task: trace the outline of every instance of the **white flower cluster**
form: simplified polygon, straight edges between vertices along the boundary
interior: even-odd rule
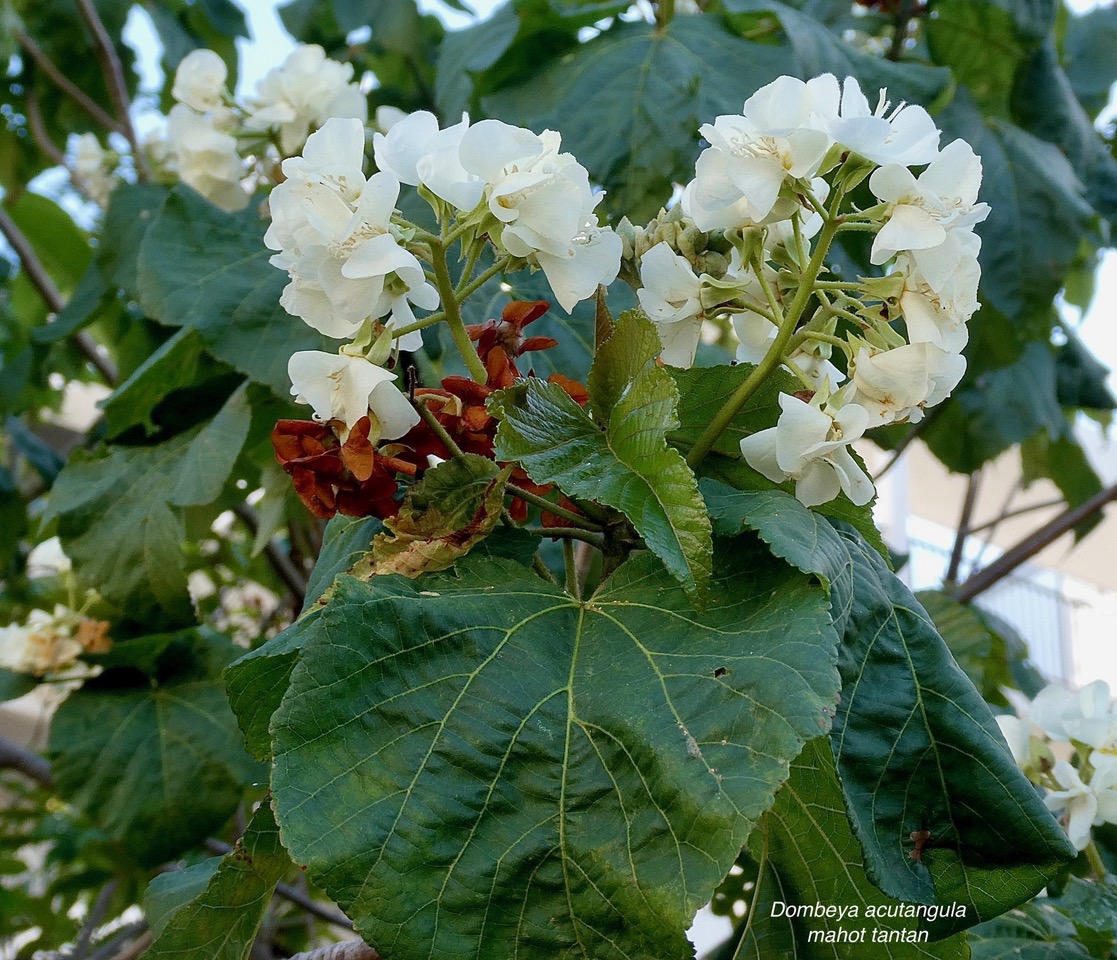
[[[924,108],[902,104],[893,108],[882,95],[873,108],[854,80],[824,75],[806,82],[783,76],[750,96],[740,115],[722,116],[700,128],[709,145],[697,160],[695,178],[684,189],[681,204],[684,215],[701,231],[721,231],[734,247],[725,276],[700,275],[665,242],[640,257],[640,305],[661,330],[665,362],[688,367],[693,361],[704,319],[730,315],[739,341],[738,360],[760,363],[777,338],[779,321],[801,287],[818,278],[805,275],[813,241],[827,218],[840,215],[824,206],[843,178],[865,179],[878,204],[867,210],[839,211],[849,228],[876,231],[871,256],[873,264],[893,263],[887,278],[848,284],[819,300],[835,309],[819,313],[781,362],[801,379],[811,399],[782,395],[779,425],[742,440],[742,452],[749,464],[774,482],[795,481],[797,498],[810,507],[844,493],[859,505],[871,499],[874,488],[847,448],[868,429],[888,423],[921,420],[924,409],[945,400],[965,372],[966,323],[977,307],[979,239],[972,230],[989,212],[977,199],[982,164],[969,145],[960,139],[939,150],[940,133]],[[835,345],[846,354],[846,376],[830,361]],[[906,340],[891,324],[903,316]],[[853,326],[843,338],[835,336],[841,323]],[[908,168],[926,165],[918,177]]]
[[[364,415],[372,413],[373,440],[399,438],[418,418],[381,365],[388,355],[372,325],[377,324],[399,349],[417,350],[423,343],[413,307],[436,311],[441,301],[421,258],[432,259],[431,238],[401,219],[395,210],[402,184],[420,188],[447,231],[481,244],[486,237],[510,271],[527,265],[543,269],[559,303],[568,310],[618,275],[622,242],[593,212],[601,196],[591,189],[587,170],[560,149],[559,135],[547,130],[541,135],[491,119],[470,126],[468,118],[442,130],[431,113],[390,116],[382,110],[372,142],[378,171],[367,178],[363,171],[365,127],[358,119],[331,119],[307,139],[303,154],[282,161],[284,180],[270,195],[272,222],[265,237],[273,262],[291,277],[280,301],[286,310],[329,337],[359,340],[334,354],[317,351],[295,353],[288,366],[295,396],[313,407],[318,420],[342,420],[347,431]]]
[[[1016,691],[1006,690],[1017,715],[998,716],[996,720],[1017,763],[1033,781],[1047,788],[1045,803],[1052,812],[1060,815],[1072,843],[1080,850],[1084,850],[1091,841],[1091,828],[1105,823],[1117,823],[1117,706],[1112,702],[1108,683],[1098,680],[1073,693],[1058,685],[1048,685],[1031,701]]]
[[[11,671],[39,676],[58,672],[71,666],[84,651],[84,647],[76,637],[82,618],[65,605],[57,604],[51,612],[38,609],[32,610],[23,622],[0,627],[0,667]]]
[[[153,161],[225,210],[243,209],[248,203],[253,170],[250,160],[268,158],[276,148],[281,156],[293,155],[303,146],[309,132],[333,117],[347,117],[365,121],[368,102],[352,79],[353,66],[329,60],[318,45],[297,46],[280,66],[272,69],[258,84],[255,94],[242,105],[235,103],[226,88],[227,69],[222,59],[211,50],[194,50],[179,63],[171,93],[177,102],[170,112],[163,137],[149,144]]]
[[[86,133],[79,136],[73,136],[68,144],[69,150],[68,164],[75,182],[81,192],[100,206],[107,206],[109,195],[116,182],[115,171],[119,157],[115,152],[103,148],[94,133]]]
[[[419,111],[396,121],[385,134],[374,134],[374,154],[379,169],[393,174],[403,183],[424,188],[463,217],[476,220],[479,228],[487,233],[499,252],[542,268],[559,304],[569,312],[576,303],[593,295],[599,284],[608,285],[616,278],[620,264],[622,241],[610,228],[601,226],[594,211],[603,194],[592,191],[587,170],[568,153],[560,153],[561,135],[547,129],[541,135],[493,119],[471,125],[467,115],[459,123],[440,130],[434,115]]]
[[[100,652],[107,649],[106,623],[89,619],[81,612],[57,603],[50,612],[40,609],[33,609],[22,622],[0,627],[0,668],[38,676],[57,674],[71,667],[83,652]],[[27,558],[28,577],[68,576],[72,568],[71,561],[64,553],[56,536],[36,546]]]

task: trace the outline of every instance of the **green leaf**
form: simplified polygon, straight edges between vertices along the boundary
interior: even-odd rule
[[[734,18],[732,22],[740,26],[751,25],[763,15],[776,16],[797,62],[783,72],[807,79],[829,72],[840,78],[853,76],[857,78],[870,100],[874,100],[879,89],[886,88],[893,102],[904,101],[931,106],[950,89],[951,79],[948,69],[911,62],[898,63],[863,51],[847,42],[821,22],[814,12],[803,12],[776,0],[722,0],[728,13],[748,16]]]
[[[1084,946],[1075,940],[1075,925],[1047,900],[1039,899],[971,930],[968,936],[972,952],[972,960],[1077,960],[1091,956]]]
[[[199,333],[193,329],[184,328],[177,331],[101,403],[105,416],[107,437],[111,439],[134,426],[141,425],[147,434],[156,433],[157,427],[152,417],[155,408],[174,390],[193,385],[198,381],[205,345]]]
[[[1060,277],[1075,258],[1093,213],[1081,194],[1081,185],[1075,170],[1058,148],[1003,120],[985,117],[960,95],[937,118],[944,131],[944,143],[960,136],[969,142],[982,159],[985,173],[980,198],[992,207],[988,219],[976,228],[982,242],[982,300],[1013,319],[1029,310],[1048,307],[1061,284]]]
[[[853,564],[847,546],[835,529],[819,514],[805,507],[791,495],[779,490],[739,491],[705,478],[700,484],[716,537],[736,536],[746,529],[755,531],[775,555],[803,572],[821,577],[830,590],[832,618],[840,636],[846,629],[845,621],[851,602]]]
[[[1109,103],[1112,84],[1117,77],[1117,9],[1110,7],[1099,7],[1083,15],[1069,17],[1063,44],[1063,65],[1074,92],[1092,119],[1096,119]]]
[[[52,719],[49,747],[58,793],[91,819],[143,866],[160,864],[195,845],[222,825],[239,804],[245,786],[258,772],[240,746],[240,736],[226,700],[219,672],[238,652],[225,636],[197,629],[179,635],[190,640],[193,655],[157,681],[127,668],[107,670],[67,698]]]
[[[1096,130],[1090,117],[1076,98],[1069,79],[1059,65],[1055,41],[1052,37],[1036,50],[1020,69],[1012,94],[1013,118],[1027,131],[1058,147],[1071,164],[1083,182],[1086,199],[1102,215],[1109,218],[1117,217],[1117,160]]]
[[[28,190],[23,192],[11,203],[5,197],[5,210],[27,239],[49,275],[63,293],[73,290],[77,285],[91,257],[91,248],[87,234],[76,225],[70,215],[52,200]]]
[[[446,569],[488,535],[501,520],[505,487],[512,468],[499,469],[492,459],[473,454],[464,454],[427,471],[419,482],[410,488],[397,516],[383,521],[388,532],[375,536],[367,563],[360,564],[355,574],[365,579],[372,575],[399,574],[414,578],[422,574]]]
[[[1109,874],[1094,883],[1072,876],[1061,894],[1050,903],[1072,921],[1080,939],[1092,947],[1090,953],[1094,956],[1110,957],[1117,937],[1117,878]]]
[[[535,483],[555,483],[566,495],[600,501],[624,513],[649,546],[692,595],[703,592],[711,574],[711,529],[694,476],[679,453],[666,445],[665,433],[677,425],[675,411],[678,395],[670,376],[655,363],[662,346],[653,324],[634,313],[621,316],[610,339],[600,346],[588,382],[593,419],[558,386],[531,379],[494,395],[489,408],[501,421],[496,438],[496,455],[499,460],[520,462]]]
[[[929,932],[918,915],[889,917],[888,912],[915,912],[914,905],[904,904],[881,893],[867,876],[860,847],[847,818],[841,787],[826,737],[809,742],[791,768],[791,775],[749,843],[750,853],[769,868],[761,880],[760,897],[794,906],[832,905],[846,910],[844,917],[779,917],[780,909],[759,910],[750,923],[749,933],[734,957],[738,960],[775,956],[760,949],[770,937],[791,938],[795,947],[786,956],[804,960],[858,960],[932,958],[943,960],[968,960],[969,951],[962,935],[935,943],[928,942]],[[765,884],[776,883],[777,891],[765,890]]]
[[[558,956],[691,958],[684,930],[731,865],[750,827],[764,811],[804,740],[826,730],[837,689],[824,596],[797,573],[743,544],[718,567],[726,570],[701,621],[695,618],[685,593],[649,553],[629,559],[589,601],[578,602],[518,564],[469,557],[451,573],[414,580],[379,576],[370,585],[345,577],[304,646],[287,695],[273,721],[276,755],[272,783],[280,826],[290,853],[346,911],[369,942],[400,960],[464,956],[550,958]]]
[[[1021,685],[1021,675],[1031,674],[1041,687],[1045,684],[1029,662],[1027,646],[1008,625],[975,606],[960,604],[944,591],[925,590],[917,593],[916,598],[930,617],[954,658],[987,703],[1007,707],[1009,703],[1001,691],[1004,687],[1022,689],[1031,696],[1035,694]]]
[[[932,451],[949,469],[962,473],[971,473],[1010,447],[1043,432],[1055,439],[1065,430],[1065,418],[1056,393],[1056,363],[1049,344],[1033,340],[1027,344],[1019,358],[1006,366],[969,375],[922,435]]]
[[[144,913],[154,937],[158,937],[174,914],[187,906],[202,893],[222,862],[222,856],[214,856],[188,866],[181,870],[162,873],[153,878],[144,895]]]
[[[256,649],[242,656],[227,668],[224,675],[230,704],[243,733],[249,752],[258,759],[265,760],[271,756],[271,741],[268,725],[284,694],[301,645],[316,619],[320,600],[339,575],[353,568],[370,550],[372,540],[384,527],[376,518],[349,518],[338,514],[326,524],[321,552],[310,576],[301,619]]]
[[[831,739],[853,827],[861,843],[870,877],[888,895],[912,902],[959,903],[968,907],[965,920],[942,919],[931,926],[936,935],[945,935],[1022,902],[1043,888],[1076,853],[1037,793],[1016,766],[984,700],[955,663],[926,612],[872,549],[853,533],[843,532],[854,566],[852,607],[838,657],[844,691]],[[919,861],[910,857],[913,830],[931,833]]]
[[[738,110],[753,91],[787,71],[787,56],[784,48],[746,41],[729,33],[715,16],[679,16],[661,31],[646,22],[621,22],[521,84],[484,99],[485,108],[493,115],[538,129],[548,126],[563,133],[563,148],[573,153],[607,189],[606,203],[613,211],[623,211],[635,222],[647,221],[670,198],[673,180],[684,182],[693,176],[699,125],[719,114]]]
[[[327,340],[278,304],[286,279],[283,273],[268,262],[271,253],[263,244],[264,225],[250,208],[238,213],[225,213],[189,189],[180,186],[171,192],[145,237],[138,265],[141,303],[153,318],[169,325],[197,330],[214,356],[284,397],[290,391],[286,364],[294,351],[327,348]]]
[[[667,368],[677,387],[679,398],[677,418],[680,424],[669,433],[669,441],[688,450],[695,443],[718,412],[755,369],[754,365],[742,363],[689,369]],[[712,452],[740,458],[740,442],[744,437],[774,425],[780,416],[779,393],[793,393],[802,386],[791,374],[780,370],[765,380],[734,417],[712,448]]]
[[[950,67],[957,81],[965,86],[985,114],[1009,116],[1009,99],[1017,70],[1027,54],[1027,45],[1017,33],[1011,13],[1001,5],[989,0],[936,0],[934,17],[926,18],[923,27],[933,62]]]
[[[231,852],[223,857],[203,888],[169,917],[164,919],[155,941],[145,955],[151,957],[178,957],[184,960],[246,960],[276,885],[290,866],[290,861],[280,842],[279,833],[269,804],[266,800],[257,808],[245,833]],[[168,887],[181,884],[174,873],[157,876],[150,885],[148,897],[163,895]]]
[[[105,599],[130,607],[129,614],[137,620],[160,609],[174,621],[192,618],[181,546],[185,533],[179,507],[208,504],[216,498],[228,479],[249,430],[250,412],[242,390],[232,396],[213,421],[153,447],[109,447],[106,455],[97,457],[79,454],[73,456],[56,481],[44,523],[57,518],[65,550],[83,581],[94,584]]]
[[[37,687],[39,682],[38,678],[31,675],[0,668],[0,702],[16,699],[24,695]]]
[[[1067,339],[1055,352],[1058,401],[1062,406],[1092,410],[1117,410],[1117,399],[1108,385],[1110,370],[1099,361],[1072,332],[1064,327],[1062,332]]]

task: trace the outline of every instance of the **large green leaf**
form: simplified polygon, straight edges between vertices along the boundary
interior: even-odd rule
[[[501,421],[496,438],[497,459],[519,462],[536,483],[555,483],[566,495],[599,501],[623,512],[663,563],[693,593],[702,593],[710,577],[711,530],[694,475],[680,454],[666,444],[665,433],[677,425],[675,410],[678,397],[673,381],[655,361],[662,348],[653,324],[636,314],[626,314],[617,323],[613,335],[599,348],[588,380],[593,419],[558,386],[530,380],[494,395],[489,407]]]
[[[754,530],[776,555],[803,572],[821,577],[831,592],[831,612],[835,627],[840,636],[844,632],[851,602],[853,564],[846,545],[838,533],[823,516],[805,507],[792,496],[780,490],[739,491],[705,478],[700,485],[716,536],[733,537],[745,530]]]
[[[834,759],[825,737],[809,742],[793,765],[789,780],[779,792],[774,805],[750,839],[749,852],[768,868],[760,881],[760,895],[769,902],[754,915],[734,960],[752,957],[762,960],[774,955],[763,950],[766,941],[773,936],[788,937],[787,926],[794,946],[785,956],[806,960],[860,960],[924,958],[968,960],[970,954],[963,935],[931,944],[914,905],[901,903],[881,893],[867,876],[860,846],[849,825]],[[787,907],[812,907],[816,904],[844,909],[844,915],[783,917]],[[777,884],[778,896],[763,887],[767,884]]]
[[[839,656],[844,691],[831,740],[855,832],[862,844],[869,875],[880,888],[894,897],[917,902],[958,903],[967,906],[966,918],[941,920],[931,928],[941,935],[993,916],[1035,895],[1076,853],[1009,753],[987,705],[951,657],[929,616],[873,550],[853,532],[843,531],[854,566],[853,601]],[[911,833],[926,830],[930,835],[919,859],[913,858]]]
[[[699,125],[722,113],[737,111],[754,90],[788,70],[787,48],[746,41],[729,33],[716,16],[679,16],[661,31],[646,22],[618,22],[615,26],[521,84],[484,99],[486,109],[494,115],[539,129],[549,126],[563,133],[563,145],[588,167],[593,178],[607,186],[609,208],[626,213],[636,223],[650,218],[670,197],[673,182],[692,178]]]
[[[328,341],[278,304],[286,279],[282,272],[269,264],[270,251],[263,244],[265,225],[250,207],[239,213],[225,213],[188,188],[179,187],[172,191],[146,234],[138,265],[141,303],[153,318],[169,325],[197,329],[214,356],[280,394],[288,394],[287,361],[298,350],[326,349]]]
[[[237,649],[226,637],[199,629],[180,634],[171,648],[162,647],[160,674],[152,678],[130,668],[109,669],[66,699],[52,720],[49,748],[58,793],[105,830],[140,863],[151,866],[162,863],[218,830],[239,804],[245,786],[258,772],[241,747],[240,735],[225,697],[220,671],[236,655]]]
[[[936,630],[943,639],[955,660],[988,703],[1005,707],[1009,705],[1002,691],[1005,687],[1019,689],[1031,696],[1046,683],[1028,660],[1028,650],[1022,639],[1003,621],[973,605],[958,603],[949,593],[939,590],[925,590],[917,593],[916,598],[932,619]]]
[[[247,435],[251,416],[244,391],[236,392],[212,421],[153,447],[111,447],[105,456],[74,455],[53,486],[46,522],[58,518],[59,532],[80,576],[112,602],[129,605],[128,614],[138,620],[159,607],[173,619],[191,618],[181,544],[185,537],[180,507],[212,503],[225,485]]]
[[[202,889],[162,921],[157,937],[145,957],[176,957],[185,960],[246,960],[275,887],[291,864],[280,842],[279,833],[269,804],[265,801],[255,812],[244,835],[232,851],[224,856]],[[176,874],[168,873],[155,878],[149,888],[148,897],[159,896],[182,882]]]
[[[371,550],[371,541],[384,527],[376,518],[351,518],[338,514],[326,524],[321,552],[309,579],[301,620],[261,646],[241,657],[227,668],[225,676],[230,704],[241,728],[249,751],[260,760],[267,759],[272,752],[268,725],[284,694],[301,645],[311,630],[320,598],[331,586],[338,575],[351,569]]]
[[[767,807],[804,740],[826,731],[837,687],[824,593],[756,547],[743,542],[720,560],[725,574],[700,620],[672,576],[647,552],[627,561],[591,599],[580,603],[518,564],[469,556],[453,572],[412,580],[379,576],[370,584],[344,577],[304,646],[287,695],[272,723],[276,755],[272,783],[280,826],[290,853],[351,916],[366,939],[393,958],[504,957],[692,957],[684,931],[731,865],[750,828]]]

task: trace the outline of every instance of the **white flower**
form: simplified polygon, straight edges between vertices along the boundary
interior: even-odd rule
[[[584,225],[581,232],[572,239],[567,252],[561,255],[541,250],[536,253],[535,258],[544,272],[557,301],[569,313],[578,302],[594,295],[599,285],[608,286],[617,278],[623,249],[623,241],[611,228],[598,226],[596,217],[591,217]]]
[[[316,419],[323,421],[334,419],[341,420],[349,430],[363,417],[368,415],[373,424],[368,438],[374,443],[381,439],[394,439],[405,435],[420,419],[406,398],[395,385],[395,374],[372,363],[363,357],[312,351],[300,351],[291,356],[288,366],[288,373],[293,385],[291,391],[298,402],[312,405]]]
[[[388,316],[387,327],[406,325],[415,320],[411,303],[430,310],[438,306],[438,295],[426,281],[421,262],[401,245],[392,231],[391,218],[399,194],[400,182],[390,173],[380,172],[365,180],[362,172],[363,126],[355,119],[332,119],[309,137],[301,157],[287,159],[282,166],[288,179],[274,189],[270,198],[272,221],[263,241],[276,252],[270,263],[287,271],[291,279],[280,300],[286,310],[329,337],[346,338],[355,335],[365,319]],[[400,341],[401,349],[418,349],[422,335],[415,331]]]
[[[912,259],[900,264],[906,276],[903,290],[900,297],[900,307],[908,329],[908,340],[913,343],[928,343],[952,352],[961,352],[968,340],[967,322],[978,307],[977,292],[980,270],[976,257],[967,257],[959,261],[954,274],[940,292],[935,290]]]
[[[1094,769],[1089,783],[1084,783],[1078,771],[1068,761],[1058,761],[1051,773],[1063,790],[1049,792],[1044,802],[1050,811],[1064,813],[1068,837],[1078,850],[1084,849],[1090,843],[1090,827],[1107,822],[1117,822],[1117,790],[1113,789],[1117,781],[1117,756],[1096,752],[1090,755],[1090,764]]]
[[[72,636],[79,619],[75,613],[62,605],[56,605],[52,614],[39,609],[32,610],[24,624],[12,624],[0,629],[0,667],[18,672],[41,676],[58,671],[72,664],[83,651],[83,646]]]
[[[301,154],[282,161],[281,167],[286,182],[299,181],[308,189],[318,184],[330,186],[346,201],[352,203],[359,197],[367,182],[363,172],[365,139],[363,125],[360,120],[349,118],[331,118],[307,139]]]
[[[179,63],[171,93],[173,98],[201,114],[220,106],[224,94],[228,68],[219,55],[209,49],[199,49],[191,52]]]
[[[102,148],[96,136],[92,133],[86,133],[73,138],[70,145],[72,152],[72,168],[74,176],[84,191],[91,199],[102,207],[107,205],[108,199],[115,182],[109,167],[111,160],[110,154]]]
[[[662,359],[673,366],[688,367],[692,365],[700,338],[703,313],[701,298],[702,283],[687,260],[674,252],[668,243],[660,242],[644,253],[640,261],[640,273],[643,286],[636,292],[640,305],[651,321],[655,323],[664,347]]]
[[[795,496],[807,507],[830,501],[842,490],[854,504],[868,503],[874,492],[871,481],[850,454],[848,444],[861,437],[868,424],[868,413],[860,406],[848,405],[834,412],[805,402],[786,393],[779,396],[782,413],[776,426],[744,438],[739,445],[748,464],[773,482],[795,481]]]
[[[413,186],[423,185],[436,195],[462,211],[469,212],[480,202],[485,184],[478,176],[468,173],[461,164],[459,153],[461,142],[469,126],[468,115],[464,115],[460,123],[440,131],[436,116],[426,111],[419,111],[395,120],[386,134],[376,133],[373,138],[374,154],[378,169],[393,173],[403,183]]]
[[[1103,680],[1096,680],[1075,693],[1055,684],[1045,687],[1032,702],[1031,719],[1048,735],[1057,739],[1080,742],[1099,749],[1117,743],[1117,710],[1111,702],[1109,685]]]
[[[981,162],[966,141],[956,139],[944,149],[916,179],[906,166],[891,164],[878,168],[869,179],[869,186],[876,197],[890,205],[889,217],[875,238],[870,257],[874,264],[885,263],[901,250],[926,250],[936,248],[945,242],[948,229],[969,229],[986,218],[989,211],[988,205],[976,202],[982,174]]]
[[[840,105],[835,109],[833,102],[822,110],[832,111],[824,126],[834,140],[859,155],[878,164],[899,164],[907,166],[930,162],[937,155],[940,134],[929,114],[922,107],[900,103],[893,111],[886,97],[886,91],[881,89],[876,109],[871,108],[856,79],[848,76],[843,83]]]
[[[701,230],[730,229],[750,223],[765,223],[770,216],[786,220],[795,208],[775,210],[782,186],[787,179],[812,179],[833,142],[816,121],[818,101],[831,77],[822,77],[806,82],[785,75],[758,90],[744,104],[742,115],[720,115],[713,124],[704,124],[699,130],[710,145],[699,157],[695,179],[684,189],[683,209]]]
[[[960,354],[947,352],[927,343],[914,343],[879,352],[862,345],[851,367],[851,383],[843,390],[845,402],[863,406],[869,413],[871,426],[906,420],[915,423],[922,420],[924,408],[938,403],[945,399],[961,379],[966,369],[966,361]]]
[[[63,551],[59,537],[54,536],[34,547],[27,558],[27,568],[28,576],[33,577],[54,576],[69,573],[72,569],[72,562]]]
[[[590,187],[588,173],[570,154],[559,153],[560,135],[548,130],[541,135],[494,120],[484,120],[466,129],[461,139],[459,155],[463,169],[484,181],[488,211],[503,225],[499,233],[499,243],[510,255],[527,258],[539,251],[569,258],[574,239],[581,235],[599,200]]]
[[[249,130],[262,131],[278,128],[280,136],[280,149],[284,155],[293,154],[302,146],[311,127],[319,127],[332,117],[355,118],[363,122],[367,119],[367,101],[357,85],[349,82],[353,75],[353,66],[328,59],[319,45],[300,45],[291,52],[281,66],[271,69],[259,83],[255,95],[248,102],[249,114],[244,124]]]
[[[227,119],[223,116],[209,117],[203,116],[184,104],[176,104],[169,113],[166,142],[169,159],[167,166],[179,175],[181,180],[219,207],[227,211],[237,211],[247,206],[249,196],[242,184],[245,173],[244,163],[238,152],[236,139],[218,126]]]

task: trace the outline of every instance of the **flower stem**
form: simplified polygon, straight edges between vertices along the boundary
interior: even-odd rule
[[[435,281],[441,298],[446,320],[458,350],[473,380],[483,384],[487,379],[487,372],[470,339],[461,315],[460,305],[448,267],[446,257],[446,248],[440,240],[432,239],[430,243]]]
[[[508,483],[505,489],[508,494],[529,503],[554,516],[565,521],[572,526],[595,532],[601,531],[603,528],[596,523],[581,516],[512,483]]]
[[[842,190],[837,190],[828,217],[820,233],[816,248],[800,280],[799,286],[780,323],[778,333],[764,357],[713,418],[687,456],[687,463],[693,470],[702,461],[732,420],[765,381],[782,364],[786,349],[801,317],[815,291],[815,282],[822,268],[824,259],[837,232],[836,213],[842,197]]]
[[[464,453],[421,398],[416,398],[414,402],[415,409],[421,418],[435,434],[455,459],[464,459]]]
[[[604,535],[575,528],[559,527],[527,527],[525,532],[542,537],[560,538],[570,540],[579,540],[590,544],[600,549],[604,544]]]
[[[503,257],[472,280],[456,293],[459,303],[465,300],[482,286],[490,279],[504,271],[511,261],[512,257]]]

